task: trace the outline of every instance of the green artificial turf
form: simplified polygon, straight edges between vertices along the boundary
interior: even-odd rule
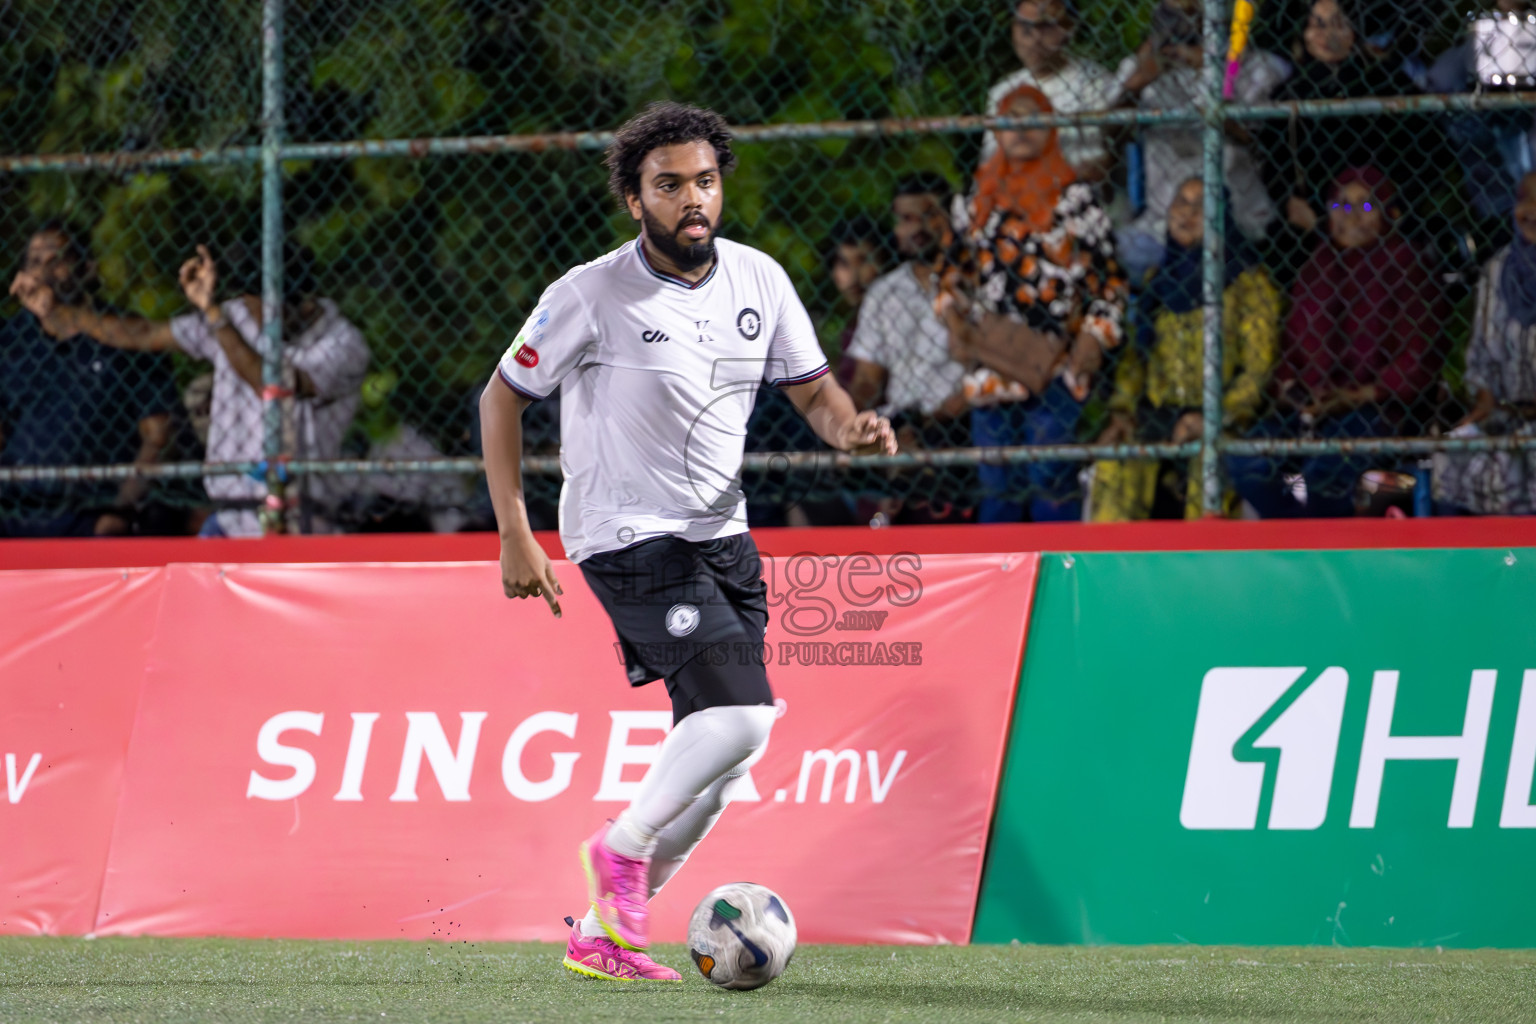
[[[1091,1021],[1536,1021],[1536,952],[1224,947],[881,947],[801,946],[784,977],[756,993],[717,990],[689,969],[682,984],[644,986],[584,980],[560,968],[564,948],[545,944],[393,943],[144,939],[0,938],[0,1020],[7,1024],[36,1021],[361,1021],[381,1024],[544,1021]],[[657,958],[681,969],[689,965],[679,946],[662,946]]]

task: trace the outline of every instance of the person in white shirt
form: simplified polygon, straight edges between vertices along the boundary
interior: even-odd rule
[[[761,653],[767,619],[766,590],[755,545],[747,534],[740,480],[746,425],[760,383],[782,387],[819,436],[835,449],[894,453],[897,447],[888,419],[858,410],[830,373],[808,315],[778,262],[753,248],[716,237],[723,207],[722,177],[735,166],[727,125],[717,113],[673,103],[656,103],[618,129],[607,155],[611,191],[640,227],[640,236],[549,285],[480,398],[487,481],[501,536],[502,585],[508,598],[543,597],[558,618],[560,588],[550,561],[528,526],[521,479],[521,415],[528,404],[561,387],[561,542],[615,625],[632,685],[665,679],[675,723],[631,805],[579,847],[592,911],[573,925],[563,966],[581,975],[614,980],[679,981],[678,973],[648,958],[647,904],[715,823],[734,785],[764,749],[776,712]]]
[[[1023,84],[1033,86],[1045,94],[1057,114],[1105,111],[1115,106],[1121,90],[1112,74],[1100,65],[1071,53],[1069,48],[1080,19],[1070,0],[1021,0],[1014,9],[1011,31],[1012,46],[1023,67],[994,84],[988,91],[986,113],[997,116],[1001,100]],[[1112,161],[1100,126],[1060,127],[1058,137],[1063,154],[1082,182],[1100,182],[1108,177]],[[998,148],[995,132],[985,134],[980,162],[985,163]]]
[[[271,344],[263,332],[260,299],[248,294],[220,303],[216,301],[219,280],[216,265],[206,245],[197,246],[197,255],[185,262],[178,273],[182,290],[198,312],[159,322],[134,316],[105,315],[80,307],[53,307],[48,314],[105,345],[126,350],[163,352],[176,348],[213,365],[213,391],[205,458],[211,462],[259,461],[264,458],[263,399],[263,360]],[[285,253],[285,283],[283,363],[283,453],[299,459],[339,459],[342,439],[358,408],[360,387],[371,355],[361,333],[329,299],[314,297],[307,250],[290,245]],[[263,531],[256,512],[269,494],[265,482],[241,475],[206,476],[204,486],[218,508],[203,526],[203,536],[260,537]],[[310,513],[311,527],[326,530],[325,516],[335,500],[335,484],[319,474],[297,485],[306,507],[295,512]]]
[[[944,178],[933,173],[913,176],[898,183],[892,202],[896,247],[904,262],[894,270],[876,279],[868,288],[847,356],[856,361],[850,391],[859,407],[869,408],[883,392],[884,400],[878,407],[882,414],[910,424],[916,431],[935,420],[952,420],[969,408],[960,391],[965,368],[951,357],[947,327],[934,311],[937,288],[933,267],[950,226],[947,211],[952,189]],[[904,445],[919,439],[902,437]]]
[[[1172,109],[1204,106],[1200,13],[1196,0],[1163,0],[1153,11],[1150,35],[1138,52],[1123,59],[1115,75],[1123,91],[1122,102],[1148,109]],[[1145,204],[1140,214],[1116,235],[1120,262],[1135,283],[1163,259],[1168,211],[1181,184],[1203,171],[1203,128],[1197,123],[1149,125],[1142,129]],[[1278,214],[1259,170],[1248,129],[1235,122],[1228,122],[1224,150],[1224,172],[1236,224],[1250,242],[1263,239]],[[1232,102],[1247,104],[1265,102],[1291,74],[1291,64],[1274,54],[1250,47],[1242,56]]]

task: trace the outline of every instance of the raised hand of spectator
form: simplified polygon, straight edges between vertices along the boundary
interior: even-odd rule
[[[1171,434],[1171,440],[1177,444],[1200,439],[1203,433],[1203,413],[1192,411],[1183,414],[1176,422]]]
[[[1136,431],[1135,420],[1131,414],[1124,412],[1114,412],[1097,439],[1097,443],[1105,445],[1129,443],[1134,440]]]
[[[10,294],[18,299],[25,309],[34,314],[46,326],[55,305],[55,297],[51,288],[41,280],[39,276],[29,271],[21,271],[15,277],[9,289]]]
[[[1084,397],[1093,377],[1103,365],[1103,350],[1097,338],[1087,331],[1080,331],[1074,339],[1069,352],[1068,368],[1084,390]]]
[[[1180,43],[1171,43],[1163,49],[1161,56],[1172,62],[1180,63],[1192,68],[1198,69],[1203,66],[1203,52],[1200,46],[1196,44]]]
[[[186,261],[181,267],[179,273],[179,283],[188,300],[195,308],[206,313],[214,303],[214,298],[217,282],[217,268],[206,245],[197,245],[197,256]]]
[[[1286,209],[1286,216],[1289,223],[1304,232],[1310,232],[1316,229],[1318,222],[1318,218],[1310,203],[1300,197],[1292,196],[1287,200]]]
[[[1137,62],[1134,72],[1124,81],[1124,87],[1127,92],[1134,94],[1139,92],[1158,78],[1163,71],[1160,49],[1157,40],[1149,39],[1136,51]]]

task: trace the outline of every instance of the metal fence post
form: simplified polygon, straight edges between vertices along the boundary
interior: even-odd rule
[[[264,532],[280,532],[285,522],[280,457],[282,450],[283,231],[281,148],[284,140],[283,51],[283,0],[263,0],[262,23],[262,94],[263,134],[261,148],[262,195],[262,297],[263,333],[268,345],[263,360],[263,438],[269,499],[262,513]]]
[[[1202,485],[1202,511],[1208,515],[1221,511],[1222,491],[1219,444],[1223,410],[1222,351],[1224,268],[1224,106],[1222,94],[1225,70],[1225,5],[1219,0],[1203,0],[1203,65],[1206,107],[1203,131],[1204,241],[1202,268],[1204,313],[1203,420],[1200,466]]]

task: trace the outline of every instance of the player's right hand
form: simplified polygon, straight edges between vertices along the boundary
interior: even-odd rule
[[[550,559],[531,534],[515,538],[502,538],[500,561],[505,595],[509,598],[522,598],[543,595],[556,619],[562,614],[557,598],[563,591],[554,573]]]

